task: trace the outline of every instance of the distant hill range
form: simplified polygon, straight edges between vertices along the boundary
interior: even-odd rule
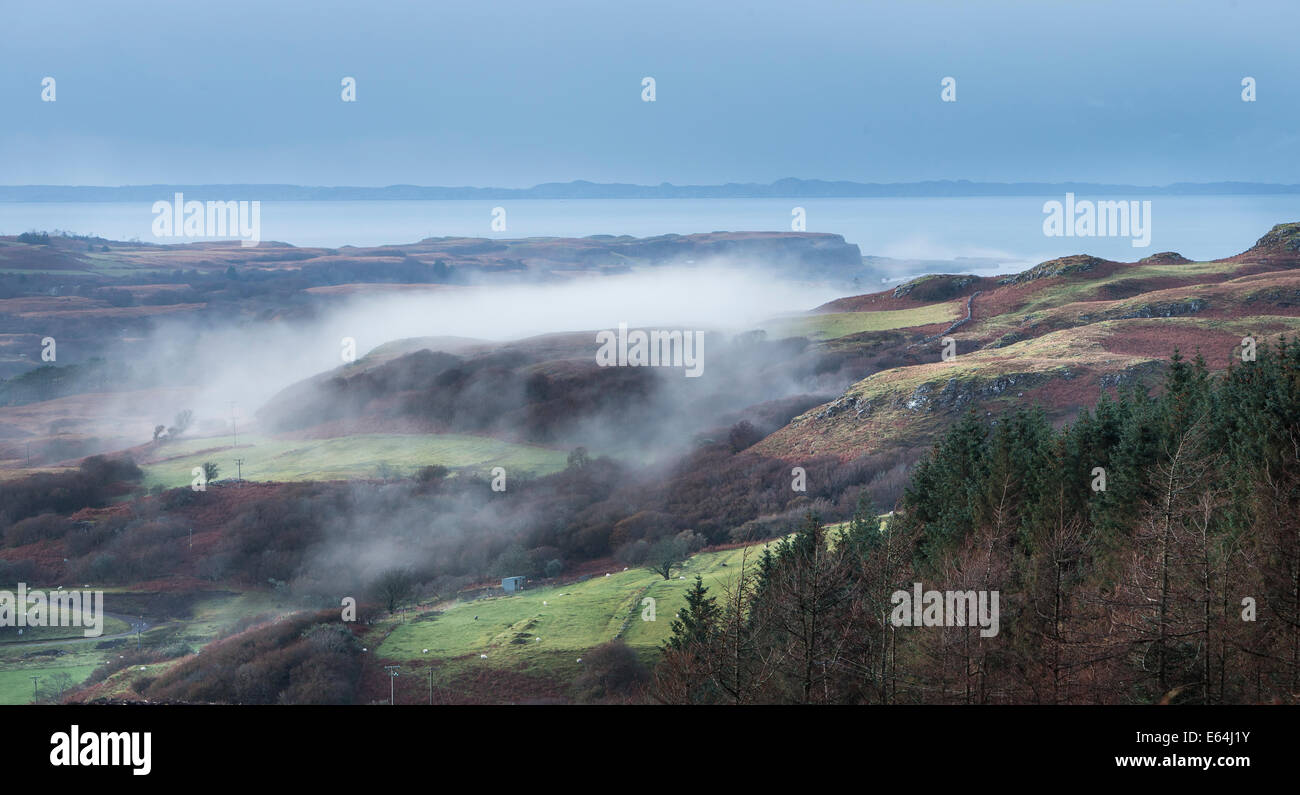
[[[587,199],[854,198],[883,197],[939,197],[1059,195],[1068,192],[1087,195],[1275,195],[1300,193],[1300,184],[1276,184],[1245,182],[1179,183],[1162,186],[1144,186],[1075,182],[1025,182],[1011,183],[946,180],[905,183],[867,183],[786,178],[768,184],[730,183],[719,185],[639,185],[619,183],[597,183],[581,180],[564,183],[544,183],[529,188],[453,187],[398,185],[379,187],[338,186],[334,187],[269,184],[91,186],[32,185],[0,186],[0,202],[153,202],[179,191],[195,198],[219,194],[224,200],[297,201]]]

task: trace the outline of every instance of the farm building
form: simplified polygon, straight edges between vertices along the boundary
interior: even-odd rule
[[[524,590],[525,577],[521,576],[507,577],[502,579],[502,587],[505,592],[509,593]]]

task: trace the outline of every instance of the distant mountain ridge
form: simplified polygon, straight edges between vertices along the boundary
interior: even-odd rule
[[[543,183],[529,188],[453,187],[394,185],[381,187],[309,186],[282,184],[240,184],[85,186],[34,185],[0,186],[0,202],[150,202],[167,198],[178,191],[197,199],[216,195],[225,200],[302,201],[498,200],[513,199],[618,199],[825,198],[1021,196],[1059,195],[1068,192],[1086,195],[1279,195],[1300,193],[1300,185],[1245,182],[1181,183],[1159,186],[1073,182],[976,182],[965,180],[943,180],[906,183],[867,183],[786,178],[770,183],[730,183],[719,185],[676,185],[665,182],[655,186],[618,183],[598,183],[582,180],[560,183]]]

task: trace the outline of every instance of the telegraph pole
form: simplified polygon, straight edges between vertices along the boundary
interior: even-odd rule
[[[395,705],[395,678],[399,675],[398,673],[399,665],[390,665],[385,667],[390,676],[390,705]]]
[[[242,463],[244,463],[244,459],[240,458],[236,458],[235,462],[237,466],[237,481],[242,482]]]
[[[34,692],[33,698],[34,702],[38,698],[37,685],[39,677],[37,676],[29,676],[33,680],[33,684]]]
[[[236,401],[228,401],[231,408],[232,420],[232,432],[233,438],[232,447],[237,447],[237,432],[236,421],[237,417],[236,408]]]

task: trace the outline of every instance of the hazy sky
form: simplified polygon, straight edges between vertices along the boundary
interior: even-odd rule
[[[0,184],[289,183],[320,185],[482,185],[521,187],[548,181],[721,183],[797,177],[882,182],[940,179],[1128,182],[1138,184],[1230,180],[1300,183],[1300,51],[1295,42],[1295,1],[1241,2],[969,2],[606,0],[370,2],[235,0],[203,4],[130,0],[5,3],[0,62]],[[342,77],[357,79],[357,103],[340,101]],[[957,102],[940,102],[941,79],[957,80]],[[1242,102],[1241,80],[1256,78],[1258,101]],[[657,102],[642,102],[641,79],[657,80]],[[41,102],[43,77],[56,78],[56,102]]]

